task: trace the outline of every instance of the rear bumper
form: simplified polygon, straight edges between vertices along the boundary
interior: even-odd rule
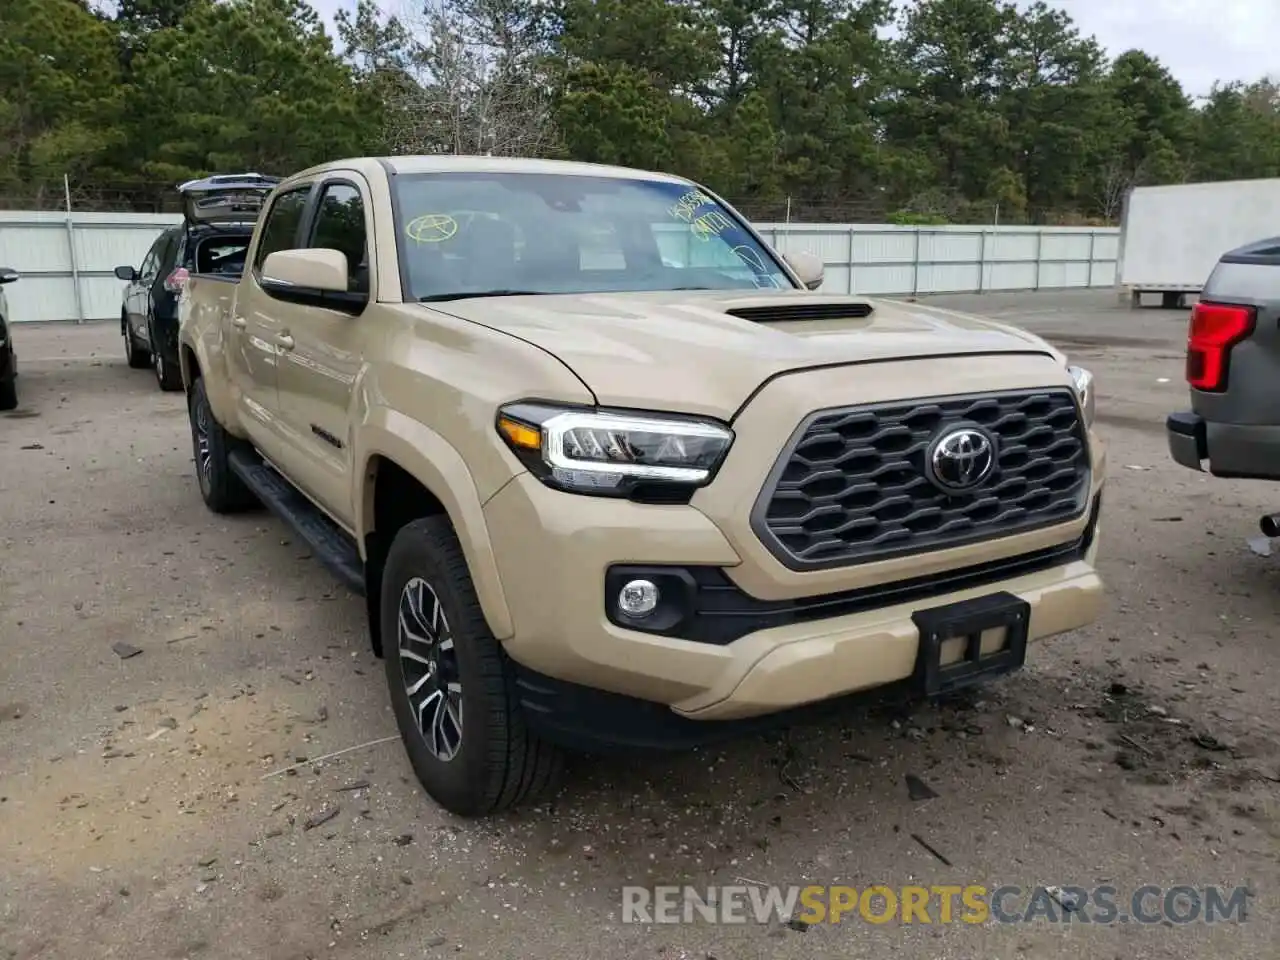
[[[1208,421],[1194,412],[1185,411],[1168,415],[1166,422],[1166,434],[1171,457],[1178,464],[1197,471],[1204,471],[1206,463],[1211,474],[1218,477],[1280,480],[1280,426],[1227,424]]]

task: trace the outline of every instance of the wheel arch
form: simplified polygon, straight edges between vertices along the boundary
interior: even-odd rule
[[[514,630],[476,485],[460,454],[445,439],[424,424],[384,408],[370,413],[371,419],[361,426],[357,463],[361,464],[354,493],[356,531],[366,570],[366,598],[373,649],[380,656],[382,651],[379,610],[382,568],[394,534],[407,523],[426,516],[446,515],[458,538],[483,613],[494,638],[500,641],[510,637]]]

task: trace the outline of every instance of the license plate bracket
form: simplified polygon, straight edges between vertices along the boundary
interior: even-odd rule
[[[1006,591],[913,612],[912,618],[919,632],[919,644],[913,681],[926,697],[936,697],[1021,668],[1025,662],[1030,616],[1030,603]],[[941,663],[942,648],[946,641],[963,637],[966,646],[962,658],[946,666]],[[1003,647],[984,656],[981,652],[983,632],[1004,627],[1006,639]]]

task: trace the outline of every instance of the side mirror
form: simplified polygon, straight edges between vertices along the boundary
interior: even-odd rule
[[[806,288],[810,290],[816,290],[821,286],[824,280],[824,265],[821,259],[810,253],[799,252],[785,255],[785,259],[796,273]]]
[[[260,285],[268,295],[288,302],[358,313],[368,303],[368,294],[349,291],[349,269],[346,255],[338,250],[326,248],[308,248],[276,251],[268,255],[261,268]]]
[[[114,275],[119,279],[131,283],[136,281],[138,275],[136,270],[131,266],[117,266],[114,270]]]
[[[0,284],[6,284],[14,282],[20,279],[20,275],[17,271],[10,268],[0,267]]]

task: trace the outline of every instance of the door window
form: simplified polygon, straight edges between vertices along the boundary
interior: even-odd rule
[[[156,239],[141,263],[139,270],[139,283],[148,284],[154,280],[159,268],[160,254],[168,238],[167,230]]]
[[[285,192],[275,199],[266,215],[262,229],[262,234],[255,254],[254,269],[260,269],[267,255],[276,251],[296,248],[298,231],[311,188],[309,185]]]
[[[332,183],[324,186],[309,247],[335,249],[346,255],[348,267],[348,290],[352,292],[369,293],[369,264],[364,207],[358,188],[346,183]]]
[[[167,231],[160,251],[157,266],[158,272],[168,273],[174,267],[178,248],[182,233],[180,230]]]

